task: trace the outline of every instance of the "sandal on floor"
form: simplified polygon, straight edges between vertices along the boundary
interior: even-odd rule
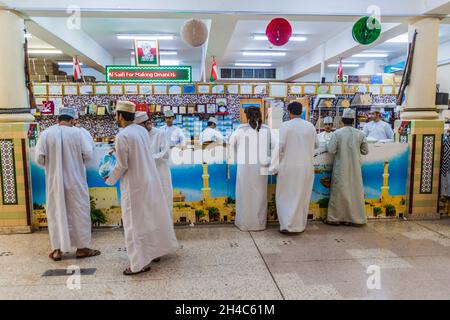
[[[78,249],[76,254],[76,258],[79,259],[80,259],[97,256],[101,254],[102,253],[98,250],[94,250],[89,248],[83,248],[82,250]],[[82,252],[85,254],[79,255],[80,250]]]
[[[62,255],[61,251],[57,249],[57,250],[52,251],[49,255],[49,258],[53,260],[54,261],[61,261],[62,259]],[[55,256],[55,254],[57,254],[58,252],[59,254]]]
[[[147,272],[151,270],[151,267],[149,266],[144,267],[142,270],[141,270],[137,272],[132,272],[130,267],[129,267],[123,271],[123,275],[130,276],[139,274]]]
[[[327,220],[322,220],[324,224],[332,226],[340,226],[341,223],[339,222],[331,222]]]

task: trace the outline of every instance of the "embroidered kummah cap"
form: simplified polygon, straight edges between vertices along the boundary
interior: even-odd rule
[[[333,118],[329,116],[325,117],[323,122],[325,123],[323,124],[333,124]]]
[[[138,111],[140,112],[136,112],[135,117],[134,123],[136,124],[140,124],[143,123],[149,119],[149,118],[146,112]]]
[[[349,108],[348,108],[343,111],[343,115],[342,118],[353,119],[355,118],[356,112],[353,110]]]
[[[136,108],[135,104],[129,101],[117,101],[116,107],[116,111],[120,111],[132,113],[135,113],[135,108]]]
[[[174,110],[167,110],[165,111],[164,112],[164,117],[174,117],[175,115],[173,111]]]
[[[64,107],[60,108],[60,115],[68,116],[74,119],[78,118],[77,117],[77,113],[76,109],[67,107]]]
[[[210,117],[208,120],[208,122],[211,122],[217,125],[218,124],[218,120],[214,117]]]

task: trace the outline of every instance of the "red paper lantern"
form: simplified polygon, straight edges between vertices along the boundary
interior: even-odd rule
[[[276,46],[282,46],[288,42],[292,34],[292,28],[290,24],[286,19],[282,18],[276,18],[271,20],[266,29],[266,35],[270,43]]]

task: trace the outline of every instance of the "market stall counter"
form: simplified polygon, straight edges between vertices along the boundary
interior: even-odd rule
[[[234,222],[235,212],[235,191],[237,166],[226,162],[226,147],[219,145],[203,150],[198,146],[189,146],[183,150],[176,147],[171,150],[171,169],[173,188],[173,220],[175,224],[218,223]],[[409,152],[407,143],[369,143],[369,155],[362,157],[362,170],[364,186],[366,214],[368,218],[393,218],[402,217],[406,211],[407,173]],[[87,164],[87,175],[91,204],[91,214],[94,225],[116,226],[121,224],[120,195],[120,186],[111,187],[105,184],[98,172],[99,163],[105,154],[109,152],[111,146],[107,143],[96,143],[94,157]],[[328,203],[330,192],[333,157],[322,148],[316,150],[314,159],[315,177],[310,205],[309,219],[317,220],[326,217]],[[36,227],[46,227],[45,206],[45,171],[34,162],[34,147],[30,149],[34,223]],[[277,221],[275,200],[276,176],[268,176],[268,221]]]

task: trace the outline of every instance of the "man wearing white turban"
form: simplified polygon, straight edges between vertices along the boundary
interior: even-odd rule
[[[149,271],[151,262],[158,262],[159,258],[176,250],[177,242],[171,217],[165,201],[161,201],[164,197],[161,183],[151,151],[151,142],[147,130],[134,123],[135,117],[135,105],[127,101],[118,101],[116,109],[116,121],[122,129],[117,135],[115,141],[115,146],[117,162],[109,177],[105,178],[107,185],[113,185],[120,179],[122,215],[127,253],[130,260],[130,266],[124,270],[123,275],[133,275]]]
[[[151,122],[146,112],[137,112],[136,114],[135,123],[141,125],[148,130],[151,142],[151,151],[156,164],[163,190],[170,213],[172,213],[173,207],[173,192],[171,174],[170,170],[169,147],[165,136],[162,130],[152,126]]]
[[[38,140],[35,151],[35,161],[45,168],[46,178],[46,212],[50,239],[52,250],[49,257],[56,262],[62,259],[62,253],[71,251],[72,248],[77,247],[76,258],[85,258],[99,255],[100,251],[89,248],[91,237],[90,201],[87,182],[85,162],[93,157],[93,143],[89,133],[85,132],[74,126],[77,111],[71,108],[61,108],[58,123],[42,132]]]
[[[365,205],[361,165],[361,155],[368,155],[368,147],[366,139],[363,133],[353,127],[356,114],[354,110],[350,109],[345,109],[343,113],[342,119],[344,127],[336,131],[327,145],[328,152],[334,155],[331,190],[327,217],[324,223],[333,224],[341,224],[339,223],[362,225],[366,223]]]

